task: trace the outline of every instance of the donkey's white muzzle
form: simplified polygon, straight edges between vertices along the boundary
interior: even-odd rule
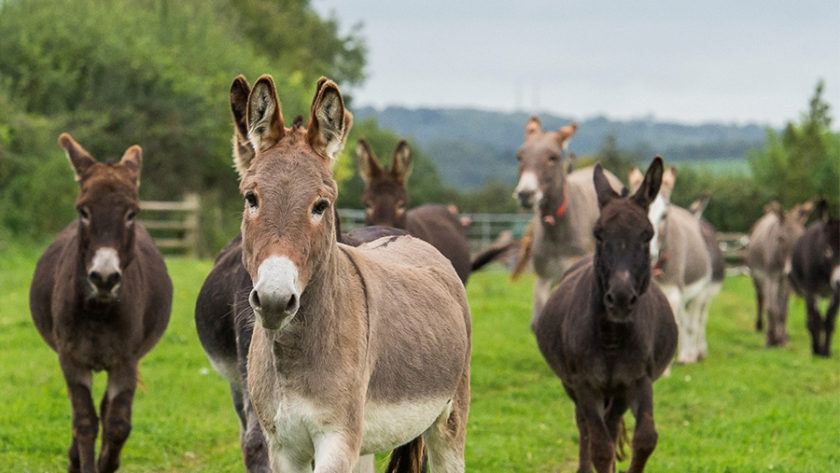
[[[282,329],[293,317],[299,308],[300,302],[300,291],[298,287],[298,272],[296,266],[288,258],[281,256],[271,256],[262,262],[258,269],[257,279],[250,294],[249,301],[260,324],[265,328],[271,330]]]

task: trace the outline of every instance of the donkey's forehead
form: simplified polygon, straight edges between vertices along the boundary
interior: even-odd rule
[[[558,153],[561,149],[559,144],[553,132],[541,132],[521,145],[518,151],[524,158],[533,157],[543,157],[553,153]]]
[[[634,203],[628,198],[616,198],[602,209],[600,216],[595,226],[603,231],[607,231],[609,235],[626,238],[637,238],[648,233],[652,235],[653,227],[647,215],[642,207]]]
[[[246,174],[241,181],[240,187],[242,191],[256,187],[265,187],[274,188],[284,192],[293,189],[305,189],[316,190],[321,193],[335,194],[336,185],[329,166],[325,159],[295,147],[276,147],[257,156]]]
[[[95,195],[99,196],[109,193],[114,193],[122,195],[129,199],[136,199],[138,194],[138,188],[129,170],[123,164],[114,164],[97,162],[90,167],[81,178],[80,183],[81,194],[80,199]]]

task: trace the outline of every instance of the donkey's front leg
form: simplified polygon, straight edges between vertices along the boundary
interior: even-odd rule
[[[652,380],[645,378],[637,383],[633,388],[631,404],[631,408],[636,420],[636,425],[632,441],[632,457],[630,466],[626,473],[640,473],[644,471],[645,464],[655,448],[658,438],[658,434],[655,428],[653,414],[653,395]]]
[[[98,421],[91,394],[92,380],[92,375],[90,371],[79,367],[59,355],[59,362],[66,382],[72,410],[72,442],[68,452],[70,463],[68,469],[69,473],[95,473],[95,455],[94,451],[95,441],[98,431]]]
[[[830,357],[830,345],[834,329],[835,329],[836,320],[840,306],[840,292],[835,290],[828,307],[826,311],[824,327],[825,327],[825,337],[822,356]]]
[[[604,404],[602,399],[589,392],[578,397],[576,404],[576,418],[580,418],[579,424],[583,423],[586,429],[589,451],[592,463],[598,473],[614,473],[616,447],[604,419]],[[578,471],[589,471],[589,465],[582,462],[581,460]],[[583,445],[580,450],[583,451]]]
[[[109,371],[107,388],[103,398],[101,415],[103,427],[102,447],[98,461],[98,473],[110,473],[116,471],[119,465],[119,459],[121,450],[129,436],[131,428],[131,415],[133,399],[136,387],[136,360],[121,365]]]
[[[314,439],[315,448],[314,473],[352,473],[354,466],[359,462],[359,451],[361,447],[361,435],[351,437],[347,432],[327,432]]]

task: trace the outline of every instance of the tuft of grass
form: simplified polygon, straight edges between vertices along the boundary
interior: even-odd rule
[[[708,328],[709,358],[699,364],[673,367],[670,376],[655,383],[655,416],[660,441],[647,467],[648,472],[840,472],[840,451],[836,445],[840,430],[840,345],[830,360],[811,357],[802,301],[793,297],[788,328],[792,339],[786,348],[768,349],[763,346],[764,335],[754,332],[754,297],[748,277],[731,277],[713,303]],[[466,448],[467,470],[477,472],[555,472],[576,470],[578,441],[572,403],[540,355],[530,328],[532,276],[511,284],[499,266],[472,276],[467,289],[473,315],[472,398]],[[171,257],[166,261],[176,290],[170,326],[160,343],[140,364],[143,385],[136,394],[132,433],[123,452],[121,472],[243,472],[238,440],[238,424],[225,382],[212,371],[196,336],[193,317],[195,298],[212,262]],[[0,254],[0,406],[0,472],[63,472],[67,466],[66,450],[70,442],[70,408],[56,356],[40,338],[31,321],[28,308],[28,287],[39,251],[13,248]],[[104,373],[95,377],[97,405],[105,386]],[[626,415],[628,429],[633,427],[632,415]]]

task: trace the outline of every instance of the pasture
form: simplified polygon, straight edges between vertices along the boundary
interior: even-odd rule
[[[655,412],[660,441],[647,467],[649,472],[840,472],[840,352],[828,360],[811,357],[802,300],[792,296],[789,325],[791,341],[786,348],[764,349],[764,335],[754,331],[754,297],[747,276],[729,277],[713,304],[708,327],[709,359],[692,366],[673,366],[671,376],[655,383]],[[564,472],[576,469],[577,437],[572,404],[540,355],[529,327],[533,279],[530,275],[511,285],[500,266],[473,275],[467,288],[473,316],[472,395],[467,441],[467,470],[477,472]],[[209,366],[195,332],[193,314],[196,295],[213,261],[169,257],[167,263],[175,289],[171,322],[162,340],[140,364],[142,384],[135,397],[132,435],[123,451],[121,472],[242,472],[237,424],[226,384]],[[70,408],[56,356],[38,336],[27,309],[29,284],[40,249],[7,247],[0,254],[0,407],[0,472],[66,472],[66,451],[70,441]],[[99,400],[104,388],[104,374],[95,377],[94,396]]]

